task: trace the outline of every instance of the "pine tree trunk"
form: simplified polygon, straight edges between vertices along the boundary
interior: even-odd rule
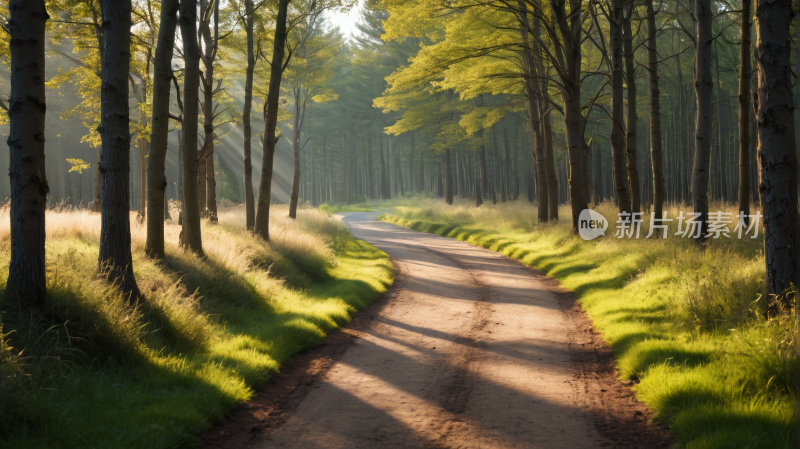
[[[208,142],[207,151],[203,159],[204,167],[202,174],[205,178],[200,180],[205,182],[204,188],[205,196],[205,209],[211,223],[217,223],[216,189],[214,155],[215,151],[214,140],[216,136],[214,133],[215,129],[213,122],[214,110],[213,104],[214,74],[214,64],[216,57],[219,38],[219,1],[214,1],[214,34],[212,39],[210,27],[210,23],[206,23],[203,35],[205,43],[205,53],[202,58],[205,67],[204,86],[204,126],[205,138]],[[201,4],[206,2],[201,0]]]
[[[775,295],[787,305],[792,304],[788,290],[797,279],[798,271],[798,255],[795,247],[798,229],[797,182],[797,159],[795,149],[793,106],[791,87],[792,79],[790,60],[791,48],[790,31],[792,5],[790,0],[776,0],[772,2],[756,2],[756,39],[758,78],[758,108],[759,156],[762,176],[760,187],[764,220],[764,237],[767,292]]]
[[[559,216],[558,208],[559,204],[558,197],[558,184],[556,179],[555,166],[555,159],[553,151],[553,147],[552,126],[549,113],[542,116],[543,141],[544,145],[545,171],[547,188],[546,193],[549,196],[547,202],[549,210],[549,220],[558,220]]]
[[[293,171],[293,177],[292,188],[290,198],[289,217],[295,220],[299,196],[299,189],[301,172],[300,167],[300,141],[301,123],[300,125],[301,107],[301,96],[299,88],[293,88],[295,107],[293,123],[293,137],[292,141],[293,159],[294,164]]]
[[[288,5],[291,0],[279,0],[274,41],[273,53],[271,67],[276,68],[271,71],[265,117],[265,132],[262,168],[258,199],[258,207],[256,216],[255,233],[269,242],[269,217],[271,201],[271,189],[276,141],[275,135],[279,102],[280,86],[283,72],[280,68],[284,65],[285,45],[287,37],[286,24]]]
[[[409,161],[409,182],[408,189],[410,193],[417,192],[418,188],[415,181],[414,174],[414,152],[415,148],[414,131],[412,131],[411,134],[410,150]]]
[[[243,110],[243,138],[244,180],[246,219],[246,229],[252,232],[255,222],[255,207],[252,176],[252,159],[251,155],[252,139],[251,114],[253,90],[253,78],[256,61],[253,46],[254,25],[253,0],[245,0],[245,8],[248,13],[245,27],[247,51],[247,64],[245,82],[245,94]]]
[[[744,220],[749,226],[750,204],[750,124],[750,96],[751,46],[751,22],[750,11],[751,7],[750,0],[743,0],[741,6],[742,10],[740,18],[741,22],[741,34],[739,84],[738,100],[739,106],[739,176],[738,197],[739,211],[745,216]]]
[[[444,181],[445,199],[447,204],[452,205],[453,203],[453,178],[450,149],[445,149],[443,156],[444,172]]]
[[[627,87],[626,144],[628,178],[631,196],[631,212],[641,212],[640,197],[640,189],[637,164],[637,123],[638,119],[636,110],[637,94],[634,53],[632,42],[632,35],[631,24],[633,13],[632,6],[627,9],[626,16],[623,20],[623,45],[625,65],[625,75]]]
[[[612,148],[613,175],[618,207],[619,212],[632,212],[630,186],[626,170],[627,161],[625,132],[623,128],[623,102],[624,78],[623,61],[622,22],[623,0],[612,0],[613,7],[609,23],[611,47],[611,62],[612,118],[610,139]]]
[[[663,162],[661,128],[660,101],[660,92],[658,76],[657,31],[655,23],[655,12],[652,4],[653,0],[646,0],[648,35],[648,45],[647,49],[648,57],[649,107],[650,136],[653,194],[653,212],[658,220],[662,218],[665,189],[665,182],[663,170]]]
[[[699,214],[702,224],[702,228],[698,242],[704,241],[708,226],[708,214],[709,204],[708,193],[710,158],[713,121],[712,112],[712,90],[713,86],[712,71],[712,54],[711,50],[712,40],[712,17],[711,0],[695,0],[695,14],[697,19],[696,30],[695,76],[695,90],[697,98],[697,107],[695,137],[695,152],[692,177],[692,197],[694,212]]]
[[[200,203],[198,197],[198,164],[197,137],[199,108],[198,108],[200,73],[199,65],[200,59],[200,50],[197,43],[197,0],[181,0],[179,21],[183,45],[185,66],[184,71],[184,101],[183,136],[184,140],[182,162],[183,199],[181,245],[199,255],[203,255],[200,219]]]
[[[45,116],[46,112],[45,71],[45,27],[48,16],[44,0],[11,0],[9,5],[10,15],[7,26],[10,33],[11,89],[8,110],[10,125],[8,141],[10,160],[9,171],[11,192],[10,207],[11,255],[6,295],[10,298],[14,295],[22,302],[37,308],[42,307],[46,298],[45,243],[45,220],[46,198],[49,191],[45,170]]]
[[[101,121],[99,129],[102,140],[102,163],[101,172],[103,177],[100,245],[98,261],[99,267],[108,280],[117,284],[124,293],[129,294],[129,301],[135,301],[140,295],[133,272],[131,246],[129,203],[130,143],[128,98],[129,92],[128,76],[130,64],[130,54],[131,2],[125,1],[100,0],[105,43],[101,87]]]
[[[166,158],[168,146],[169,125],[170,84],[172,76],[172,60],[179,5],[179,0],[162,0],[159,32],[154,61],[152,120],[149,154],[147,168],[147,209],[151,210],[147,217],[147,236],[145,251],[149,256],[160,259],[165,256],[164,228],[164,213],[166,205]],[[97,195],[97,186],[94,193]]]

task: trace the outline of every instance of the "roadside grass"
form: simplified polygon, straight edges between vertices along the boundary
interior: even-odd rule
[[[763,239],[747,237],[715,240],[702,252],[691,240],[674,235],[678,223],[672,221],[669,239],[644,239],[649,229],[649,214],[645,214],[640,239],[615,238],[616,207],[608,202],[591,207],[609,219],[608,235],[589,242],[571,234],[570,212],[567,206],[560,207],[561,222],[538,225],[535,205],[520,201],[477,208],[463,199],[448,207],[442,200],[429,200],[422,206],[417,202],[407,206],[396,206],[383,219],[411,229],[451,237],[494,250],[544,271],[579,296],[579,301],[614,352],[620,378],[634,380],[637,397],[656,413],[654,419],[666,424],[680,445],[690,448],[793,448],[795,435],[794,314],[788,309],[768,316],[764,282]],[[689,208],[673,204],[668,207],[668,219]],[[711,210],[732,212],[735,222],[735,206],[712,204]]]
[[[131,217],[135,273],[144,297],[135,308],[126,307],[120,294],[94,276],[99,238],[99,214],[69,208],[47,212],[47,255],[48,309],[44,315],[32,315],[1,291],[4,301],[0,305],[0,445],[11,448],[64,447],[116,447],[137,448],[182,447],[199,443],[199,434],[227,409],[252,397],[254,385],[266,381],[289,357],[320,342],[328,332],[349,322],[351,313],[367,305],[392,283],[393,270],[387,254],[352,236],[341,222],[313,209],[300,209],[296,221],[287,218],[287,208],[278,206],[271,215],[271,242],[266,244],[244,231],[244,210],[240,207],[220,210],[218,226],[203,222],[204,260],[182,251],[176,244],[181,227],[169,221],[166,227],[167,257],[159,263],[144,256],[145,228]],[[10,252],[8,209],[0,211],[0,290],[6,285]]]

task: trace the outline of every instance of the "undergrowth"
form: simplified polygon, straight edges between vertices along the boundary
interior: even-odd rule
[[[591,207],[610,220],[606,236],[589,242],[571,234],[569,206],[561,206],[559,223],[537,224],[536,206],[521,201],[476,207],[463,199],[451,207],[438,200],[415,200],[405,205],[397,205],[383,219],[415,230],[447,236],[492,249],[543,271],[577,294],[581,305],[614,351],[620,378],[635,380],[637,396],[655,412],[655,419],[666,424],[679,443],[690,448],[793,448],[795,395],[794,316],[790,307],[770,313],[764,283],[763,236],[713,240],[701,250],[691,240],[674,235],[677,225],[673,221],[669,239],[646,239],[650,216],[646,213],[640,239],[621,239],[614,237],[617,208],[609,202]],[[674,218],[684,206],[674,204],[667,207],[668,217]],[[732,206],[713,204],[711,209],[736,213]]]
[[[166,226],[166,259],[157,262],[144,256],[145,228],[131,217],[134,269],[143,298],[131,308],[117,290],[95,276],[99,237],[99,214],[67,208],[48,211],[47,220],[47,308],[33,313],[16,299],[0,291],[0,426],[2,447],[136,447],[140,448],[173,447],[197,444],[199,434],[227,409],[250,398],[253,385],[265,381],[288,357],[321,341],[328,332],[348,322],[351,313],[367,305],[391,283],[392,269],[387,255],[353,236],[341,222],[313,209],[300,209],[297,220],[288,219],[286,208],[278,206],[271,215],[271,242],[267,244],[244,231],[244,211],[241,207],[220,209],[218,226],[203,222],[202,233],[206,259],[197,258],[177,247],[179,225],[169,222]],[[8,209],[0,212],[0,287],[5,288],[10,252]]]

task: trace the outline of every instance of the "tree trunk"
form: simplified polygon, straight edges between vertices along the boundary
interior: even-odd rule
[[[116,283],[132,302],[140,295],[133,272],[131,246],[129,203],[130,143],[128,98],[129,92],[128,76],[130,64],[130,54],[131,2],[125,1],[100,0],[105,42],[101,90],[101,121],[99,129],[102,140],[102,163],[101,172],[103,177],[100,245],[98,263],[100,269],[109,281]]]
[[[417,191],[417,187],[414,178],[414,154],[415,146],[414,133],[412,130],[411,135],[410,149],[409,164],[409,182],[408,189],[410,193]]]
[[[259,187],[258,208],[256,218],[255,233],[269,242],[269,217],[271,201],[271,188],[276,140],[275,136],[280,92],[280,85],[284,67],[285,43],[287,38],[286,23],[288,5],[291,0],[279,0],[271,66],[270,79],[267,102],[265,106],[265,120],[264,145],[262,169],[262,174]]]
[[[750,0],[743,0],[741,6],[742,10],[740,19],[741,27],[740,65],[738,101],[739,105],[739,175],[738,198],[739,210],[744,217],[745,223],[749,226],[750,204],[750,114],[750,96],[751,46],[751,22],[750,11],[751,5]]]
[[[253,83],[253,77],[256,61],[253,46],[254,23],[253,0],[245,0],[245,10],[250,13],[247,15],[245,28],[246,34],[247,56],[247,63],[245,83],[245,94],[243,110],[243,122],[244,140],[243,144],[245,204],[246,214],[246,229],[252,232],[255,222],[255,207],[253,190],[252,173],[251,144],[252,140],[251,115]]]
[[[764,220],[764,237],[767,292],[778,296],[777,299],[789,305],[792,299],[788,291],[797,278],[798,262],[795,245],[798,231],[797,186],[797,159],[795,150],[793,106],[791,87],[792,76],[790,62],[791,47],[790,32],[792,5],[790,0],[777,0],[773,2],[757,2],[755,15],[758,80],[758,110],[759,156],[762,178],[760,187]]]
[[[299,196],[300,179],[301,175],[300,164],[300,142],[301,124],[300,120],[301,112],[301,94],[299,88],[293,88],[294,94],[295,107],[293,123],[293,137],[292,141],[293,159],[294,164],[292,188],[290,198],[289,217],[295,220]]]
[[[46,198],[49,191],[45,170],[45,116],[46,112],[45,71],[45,27],[48,17],[44,0],[11,0],[9,5],[10,15],[7,26],[10,32],[11,86],[8,112],[10,123],[8,143],[10,158],[9,170],[11,193],[10,204],[11,254],[6,296],[15,295],[19,300],[37,308],[43,306],[46,298],[45,243],[45,220]]]
[[[162,0],[159,32],[154,64],[152,119],[150,146],[147,168],[147,209],[151,210],[147,217],[147,236],[145,251],[149,256],[160,259],[165,256],[164,228],[164,212],[166,205],[165,197],[167,184],[165,171],[166,167],[165,161],[168,147],[169,125],[170,84],[172,77],[172,60],[179,5],[179,0]]]
[[[219,23],[219,1],[214,1],[214,34],[211,38],[210,23],[206,23],[203,35],[205,43],[205,53],[202,58],[206,69],[204,80],[204,125],[205,139],[207,140],[206,153],[202,160],[205,166],[201,174],[205,177],[199,181],[205,182],[205,209],[211,223],[217,223],[216,189],[214,155],[215,151],[214,140],[216,136],[214,132],[215,128],[213,123],[214,115],[213,95],[214,83],[214,64],[217,52],[219,37],[218,27]],[[201,0],[201,4],[206,2]]]
[[[625,73],[627,88],[627,117],[626,142],[627,166],[631,197],[631,212],[641,212],[640,197],[640,189],[637,164],[637,123],[638,119],[636,107],[637,103],[637,93],[635,67],[634,52],[632,42],[632,35],[631,24],[634,6],[627,7],[627,13],[623,20],[623,43],[625,66]]]
[[[549,210],[549,220],[558,220],[559,216],[558,208],[559,204],[558,197],[558,187],[555,170],[555,159],[553,151],[553,147],[552,126],[549,113],[542,116],[542,123],[544,150],[546,183],[547,185],[546,194],[549,196],[547,202]]]
[[[655,12],[653,7],[652,0],[646,0],[648,35],[648,45],[647,49],[648,59],[649,106],[650,138],[653,192],[653,212],[658,220],[662,218],[665,189],[665,182],[663,170],[663,161],[661,131],[660,98],[660,92],[658,76],[657,31],[655,23]]]
[[[610,139],[612,148],[613,172],[614,184],[617,198],[618,212],[632,212],[630,186],[626,171],[627,161],[625,132],[623,128],[623,99],[624,81],[623,58],[622,26],[623,16],[623,0],[613,0],[613,9],[609,23],[611,46],[611,57],[612,126]]]
[[[695,90],[697,98],[696,128],[695,135],[695,152],[692,177],[692,196],[694,212],[700,214],[698,218],[702,219],[702,228],[698,242],[704,241],[708,225],[708,192],[712,128],[712,90],[713,86],[711,50],[712,40],[712,17],[711,0],[695,0],[696,30],[695,76]]]
[[[443,156],[444,172],[444,181],[445,199],[447,204],[452,205],[453,203],[453,178],[450,149],[445,149]]]
[[[197,150],[198,106],[200,75],[199,63],[200,59],[200,50],[197,43],[197,0],[181,0],[179,21],[183,45],[185,65],[184,72],[184,105],[183,132],[184,141],[182,162],[183,166],[182,178],[184,195],[181,243],[184,248],[192,251],[201,256],[203,255],[200,219],[200,205],[198,197],[198,154]]]
[[[100,171],[101,164],[102,146],[98,146],[96,149],[96,161],[94,171],[94,183],[93,187],[94,199],[92,211],[96,212],[101,212],[102,192],[102,175]]]

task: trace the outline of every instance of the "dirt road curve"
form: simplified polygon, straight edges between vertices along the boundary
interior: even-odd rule
[[[331,336],[326,346],[305,353],[268,384],[252,402],[235,411],[203,437],[207,447],[302,448],[564,448],[609,447],[664,447],[672,444],[663,430],[647,422],[648,412],[615,377],[610,351],[592,331],[589,322],[555,281],[497,253],[438,236],[411,231],[392,224],[374,221],[375,213],[355,213],[343,218],[355,234],[390,254],[397,270],[396,285],[373,306],[360,313],[346,330]]]

